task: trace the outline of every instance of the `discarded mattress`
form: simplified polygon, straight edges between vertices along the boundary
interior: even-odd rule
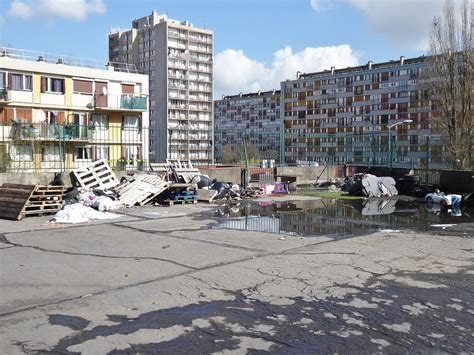
[[[396,184],[395,180],[391,177],[379,177],[370,174],[366,174],[362,180],[362,195],[366,197],[371,197],[394,196],[399,194],[395,186]]]

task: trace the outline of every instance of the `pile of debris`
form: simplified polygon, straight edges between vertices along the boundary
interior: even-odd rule
[[[380,177],[370,174],[355,174],[352,178],[346,177],[345,179],[337,178],[324,182],[318,184],[318,187],[324,187],[331,191],[340,191],[347,192],[353,196],[362,196],[368,198],[373,197],[394,196],[398,194],[395,180],[391,177]]]
[[[178,160],[167,160],[165,164],[151,164],[151,171],[130,173],[120,181],[105,160],[97,160],[85,167],[73,170],[71,174],[72,188],[67,189],[63,186],[46,186],[6,184],[0,187],[0,215],[5,218],[19,220],[26,216],[34,215],[55,214],[53,221],[64,223],[81,223],[90,219],[113,218],[118,217],[111,212],[123,208],[148,204],[162,204],[170,206],[176,204],[196,203],[200,201],[210,202],[216,200],[236,200],[258,196],[259,189],[244,189],[239,185],[211,180],[208,176],[204,175],[189,161],[185,162]]]

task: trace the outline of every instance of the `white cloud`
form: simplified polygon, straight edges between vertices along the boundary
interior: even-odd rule
[[[214,68],[215,80],[215,87],[216,97],[225,94],[236,94],[240,92],[252,92],[260,90],[280,89],[280,82],[289,79],[293,79],[298,71],[303,73],[319,71],[328,69],[332,66],[339,68],[358,65],[358,59],[349,45],[343,44],[344,45],[312,48],[310,47],[299,52],[295,52],[288,46],[275,52],[272,64],[270,66],[247,57],[242,50],[227,49],[216,55]]]
[[[375,33],[380,34],[393,43],[398,46],[409,46],[418,50],[426,50],[430,27],[433,17],[441,14],[444,0],[340,0],[341,6],[349,5],[360,10]],[[326,0],[309,0],[314,11],[318,12],[328,10],[328,8]],[[454,0],[458,3],[462,0]]]
[[[10,3],[10,7],[7,13],[9,16],[27,19],[31,17],[33,13],[33,10],[30,5],[20,0],[14,0]]]
[[[310,3],[313,10],[317,12],[320,12],[328,10],[331,8],[331,4],[330,0],[310,0]]]
[[[103,0],[28,0],[13,0],[7,13],[10,17],[16,17],[26,19],[32,18],[34,16],[42,17],[43,16],[47,16],[49,21],[59,18],[76,21],[82,21],[86,19],[89,14],[96,13],[102,14],[107,10]]]

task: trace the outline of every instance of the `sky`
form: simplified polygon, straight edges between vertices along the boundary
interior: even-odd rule
[[[130,28],[132,20],[149,14],[154,10],[173,19],[190,21],[195,26],[214,30],[214,83],[215,97],[261,90],[279,89],[281,81],[295,78],[297,71],[305,73],[329,69],[332,65],[337,68],[366,64],[370,60],[378,62],[398,59],[402,55],[408,58],[427,54],[430,24],[435,16],[441,14],[443,0],[193,0],[0,0],[0,46],[47,52],[108,61],[108,34],[112,28]]]

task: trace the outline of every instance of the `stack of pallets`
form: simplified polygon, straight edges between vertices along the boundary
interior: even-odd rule
[[[64,202],[65,188],[64,186],[36,186],[35,190],[34,190],[24,208],[24,215],[28,216],[33,215],[40,215],[56,213],[58,211],[62,208]]]
[[[164,204],[171,206],[175,204],[183,204],[192,203],[194,204],[198,202],[198,196],[196,190],[192,188],[192,184],[175,183],[170,185],[169,186],[167,191],[162,195],[163,199],[159,200],[159,203]]]

